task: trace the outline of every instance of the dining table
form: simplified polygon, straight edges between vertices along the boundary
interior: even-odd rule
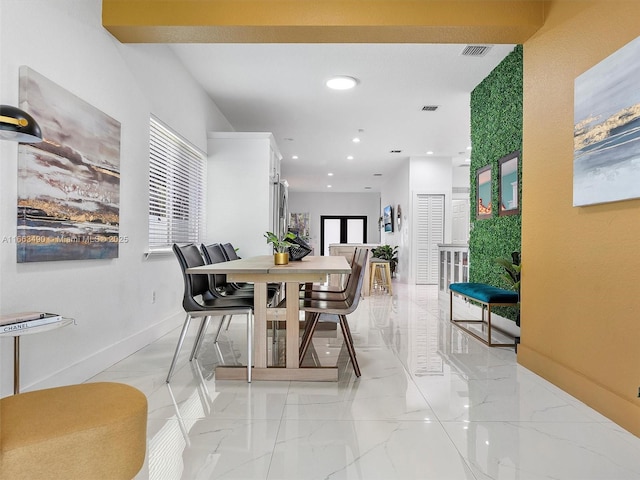
[[[274,265],[274,255],[262,255],[189,268],[185,270],[187,274],[225,274],[230,283],[246,282],[254,284],[254,365],[252,371],[252,380],[334,381],[338,380],[338,367],[317,366],[301,367],[299,358],[300,312],[300,288],[301,284],[324,283],[330,274],[348,274],[352,269],[344,256],[307,256],[298,261],[291,261],[285,265]],[[284,365],[268,365],[269,348],[268,343],[268,321],[275,322],[284,322],[286,328]],[[216,368],[215,375],[218,380],[239,380],[246,379],[246,366],[231,366],[221,365]],[[267,306],[267,285],[273,283],[285,284],[285,299],[276,306]]]

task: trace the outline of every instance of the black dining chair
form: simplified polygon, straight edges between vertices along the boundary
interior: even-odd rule
[[[319,322],[332,322],[339,323],[341,327],[345,344],[357,377],[361,376],[359,365],[357,361],[353,339],[346,316],[356,310],[360,300],[365,271],[366,258],[368,253],[366,249],[362,250],[356,254],[345,292],[309,292],[312,294],[300,300],[300,310],[310,313],[306,321],[299,351],[299,361],[302,362],[311,343],[313,335]]]
[[[229,260],[233,260],[240,259],[240,258],[237,254],[236,250],[231,243],[227,243],[220,245],[228,261]]]
[[[246,315],[247,321],[247,381],[251,382],[252,355],[253,345],[253,297],[247,297],[211,298],[210,293],[209,274],[189,274],[185,272],[189,268],[205,265],[205,262],[197,246],[192,244],[181,246],[174,244],[173,249],[182,271],[184,282],[184,292],[182,304],[186,314],[182,329],[166,380],[169,383],[175,368],[178,356],[180,352],[192,318],[197,316],[202,318],[189,360],[191,361],[196,357],[211,317],[216,316],[224,317],[230,315]],[[215,342],[217,342],[222,324],[222,319],[216,333]]]
[[[253,283],[245,283],[239,284],[227,281],[227,274],[214,274],[212,280],[212,284],[216,291],[223,295],[253,295],[254,287]],[[222,262],[229,261],[225,254],[221,244],[213,244],[207,245],[201,244],[201,251],[207,264],[214,264]],[[269,303],[271,303],[274,296],[278,294],[280,290],[280,285],[274,284],[267,284],[267,291]]]

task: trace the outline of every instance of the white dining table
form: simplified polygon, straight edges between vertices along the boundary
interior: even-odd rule
[[[329,274],[348,274],[352,269],[344,256],[308,256],[299,261],[291,261],[286,265],[274,265],[274,255],[258,256],[186,269],[186,274],[226,274],[228,282],[249,282],[254,284],[254,366],[252,370],[252,380],[338,381],[338,367],[307,367],[301,368],[299,360],[299,293],[301,284],[325,282]],[[284,321],[286,328],[285,367],[268,366],[268,321]],[[267,283],[285,283],[286,307],[267,307]],[[220,379],[239,380],[246,379],[246,366],[218,366],[216,370],[216,378]]]

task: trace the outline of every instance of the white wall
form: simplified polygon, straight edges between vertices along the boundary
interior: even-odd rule
[[[367,215],[367,243],[379,243],[380,235],[378,228],[378,219],[380,215],[380,195],[376,193],[306,193],[289,191],[289,213],[310,213],[310,243],[313,247],[315,254],[320,254],[320,216],[325,215]]]
[[[273,250],[264,237],[265,231],[275,231],[272,221],[274,188],[272,180],[279,171],[278,165],[280,155],[271,134],[257,132],[251,133],[243,132],[223,133],[209,132],[209,152],[207,172],[207,230],[205,244],[231,242],[241,257],[247,257],[271,254]]]
[[[410,239],[411,225],[410,220],[411,216],[410,185],[410,163],[408,158],[400,166],[393,177],[389,178],[385,184],[383,189],[381,206],[391,205],[393,207],[394,221],[394,232],[381,232],[381,243],[393,246],[398,246],[398,264],[396,270],[396,280],[404,283],[408,282],[408,276],[411,250]],[[397,229],[397,208],[400,204],[402,215],[402,222],[400,230]]]
[[[170,50],[162,46],[122,45],[101,27],[101,0],[2,0],[0,19],[0,104],[18,105],[18,70],[20,65],[27,65],[120,122],[122,127],[121,144],[120,232],[130,240],[120,245],[119,258],[110,260],[66,261],[16,264],[16,245],[10,239],[16,236],[17,144],[0,141],[0,238],[10,240],[0,243],[0,313],[37,310],[54,312],[77,319],[77,326],[22,338],[22,390],[83,381],[168,331],[182,321],[182,279],[174,256],[144,260],[143,255],[147,247],[149,114],[153,113],[204,151],[207,147],[207,130],[232,130],[229,124],[209,98],[186,73]],[[10,337],[0,340],[0,396],[12,393],[12,345]],[[157,300],[152,303],[153,291]]]

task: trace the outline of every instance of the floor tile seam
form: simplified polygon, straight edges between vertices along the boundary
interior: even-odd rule
[[[551,425],[555,426],[564,425],[572,426],[581,425],[581,426],[588,425],[608,425],[607,422],[592,421],[564,420],[509,420],[505,419],[501,420],[453,420],[441,420],[442,425],[449,424],[503,424],[516,426],[521,425]]]
[[[194,416],[181,414],[179,418],[182,420],[211,420],[240,421],[250,423],[254,421],[264,422],[268,421],[279,422],[282,418],[272,417],[258,417],[250,415],[245,416],[235,415],[229,415],[205,414],[200,416],[196,415]],[[151,414],[148,414],[148,419],[159,420],[169,420],[178,418],[175,414],[170,416],[162,415],[155,416]]]
[[[451,435],[449,431],[446,427],[446,423],[466,424],[468,422],[460,421],[450,422],[438,420],[440,425],[446,437],[461,459],[475,480],[479,480],[475,473],[474,464],[470,457],[460,450]],[[438,418],[437,414],[434,410],[435,417]]]
[[[429,401],[425,394],[417,383],[415,378],[409,371],[405,364],[399,356],[398,352],[394,352],[394,356],[401,366],[403,370],[408,377],[411,381],[414,387],[419,393],[421,397],[424,401],[433,414],[437,422],[443,427],[439,417],[436,410]]]

